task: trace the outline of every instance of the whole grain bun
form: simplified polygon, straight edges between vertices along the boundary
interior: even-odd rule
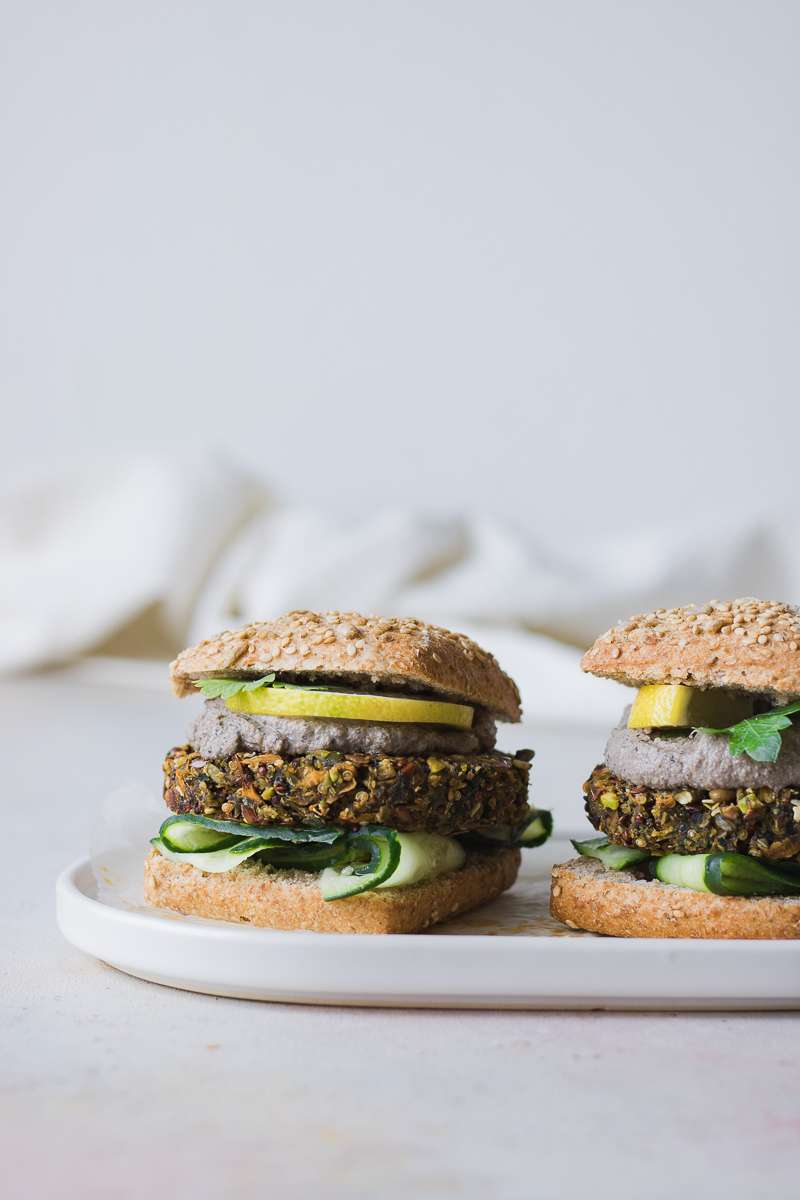
[[[785,604],[749,598],[659,610],[623,621],[599,638],[583,657],[582,670],[636,687],[649,683],[682,683],[703,688],[723,688],[762,693],[786,699],[800,696],[800,609]]]
[[[153,850],[145,861],[144,891],[146,899],[153,905],[185,914],[282,930],[304,930],[329,933],[414,933],[495,899],[515,882],[520,863],[520,852],[514,848],[484,853],[470,853],[463,867],[431,881],[396,889],[377,890],[337,901],[324,901],[315,875],[296,871],[272,870],[248,861],[226,873],[206,873],[188,864],[171,862]]]
[[[516,723],[521,715],[519,692],[513,680],[501,670],[495,658],[466,636],[410,618],[365,617],[355,613],[294,611],[270,621],[254,623],[236,631],[226,632],[183,651],[170,666],[172,687],[178,696],[196,693],[194,679],[222,674],[233,677],[253,677],[272,672],[339,679],[344,684],[379,684],[389,688],[421,690],[482,705],[497,717]]]
[[[609,871],[596,859],[581,857],[553,867],[550,913],[570,927],[617,937],[652,938],[749,939],[800,939],[800,897],[751,897],[720,896],[637,878],[630,871]]]

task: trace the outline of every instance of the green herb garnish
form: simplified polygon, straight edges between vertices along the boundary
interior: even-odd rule
[[[727,734],[729,750],[733,756],[747,755],[756,762],[774,763],[779,755],[782,743],[781,733],[792,725],[791,715],[800,713],[800,700],[790,704],[747,718],[732,726],[720,729],[710,728],[700,728],[699,732],[717,735]]]
[[[273,673],[254,680],[239,680],[220,678],[211,678],[194,681],[196,687],[201,690],[206,698],[213,699],[221,698],[226,699],[242,692],[249,692],[254,691],[261,687],[270,686],[275,682],[275,674]]]
[[[211,678],[194,681],[194,685],[209,699],[227,699],[243,692],[251,692],[264,687],[321,691],[332,690],[329,686],[309,683],[293,684],[276,680],[275,672],[253,680],[239,680],[223,678]]]

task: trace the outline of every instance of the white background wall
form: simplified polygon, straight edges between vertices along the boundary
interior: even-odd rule
[[[800,4],[775,2],[533,2],[319,3],[5,0],[1,12],[0,112],[3,458],[16,471],[31,461],[159,445],[178,455],[193,442],[211,442],[259,471],[282,497],[357,506],[408,501],[438,509],[485,509],[554,534],[671,517],[695,526],[710,508],[737,511],[797,493],[800,174],[798,168]]]

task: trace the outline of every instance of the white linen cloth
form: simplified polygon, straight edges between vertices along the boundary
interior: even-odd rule
[[[176,648],[235,624],[296,608],[336,608],[419,617],[469,632],[489,648],[520,684],[529,716],[606,720],[625,697],[617,687],[583,679],[578,669],[579,650],[618,618],[657,606],[723,596],[754,594],[791,600],[800,596],[800,551],[790,526],[758,515],[734,528],[705,518],[694,530],[667,528],[553,549],[545,540],[487,518],[441,517],[409,510],[378,509],[355,521],[328,510],[274,507],[260,486],[229,464],[196,455],[179,465],[157,458],[138,458],[79,472],[47,473],[0,492],[0,549],[3,581],[0,605],[0,670],[15,671],[61,662],[93,651],[111,635],[137,623],[139,654],[154,654],[142,616],[155,613],[163,639]]]
[[[216,554],[261,496],[257,489],[237,472],[208,458],[192,458],[178,465],[159,458],[135,457],[120,463],[101,462],[89,468],[32,474],[21,481],[5,482],[0,499],[0,670],[15,671],[63,661],[88,651],[156,604],[165,627],[177,637],[187,629],[203,580]]]

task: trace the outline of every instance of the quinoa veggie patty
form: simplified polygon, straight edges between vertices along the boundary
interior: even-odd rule
[[[776,791],[767,788],[749,789],[683,789],[676,791],[660,791],[626,782],[601,764],[595,768],[584,786],[586,812],[592,824],[616,844],[635,847],[657,854],[675,853],[684,854],[732,851],[772,860],[785,860],[800,856],[800,785]]]
[[[387,756],[375,757],[329,751],[289,757],[276,754],[236,754],[226,759],[204,759],[189,744],[171,749],[164,762],[164,800],[174,813],[194,813],[252,824],[298,826],[335,825],[352,828],[377,822],[403,832],[422,831],[453,835],[522,822],[528,810],[529,761],[496,752],[482,755],[448,755],[426,757]]]

